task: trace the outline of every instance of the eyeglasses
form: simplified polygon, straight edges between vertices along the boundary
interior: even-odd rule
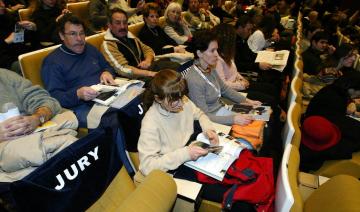
[[[79,37],[77,36],[84,37],[85,36],[85,32],[77,32],[71,31],[73,32],[69,32],[65,33],[65,31],[63,34],[67,35],[73,38]]]

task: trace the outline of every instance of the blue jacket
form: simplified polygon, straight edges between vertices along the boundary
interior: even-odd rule
[[[46,57],[42,65],[41,74],[45,87],[53,97],[59,101],[62,107],[71,108],[85,103],[84,101],[79,99],[77,95],[77,89],[84,86],[89,86],[100,83],[100,76],[103,71],[108,71],[115,76],[115,73],[113,69],[108,63],[100,52],[93,46],[87,43],[84,52],[80,54],[77,54],[68,49],[65,45],[60,46]]]

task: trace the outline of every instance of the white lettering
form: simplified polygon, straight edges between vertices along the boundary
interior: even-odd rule
[[[76,178],[78,174],[78,171],[76,166],[74,165],[76,164],[72,164],[71,167],[71,168],[73,171],[73,175],[70,174],[67,168],[66,170],[65,168],[64,173],[66,175],[67,179],[72,180]]]
[[[92,164],[89,162],[88,161],[88,157],[86,156],[84,156],[77,161],[77,162],[81,171],[83,171],[85,168],[85,166],[88,166]]]
[[[140,104],[138,105],[139,111],[139,115],[142,115],[144,111],[143,110],[142,106]]]
[[[65,184],[63,179],[61,175],[59,173],[56,177],[59,183],[60,184],[56,186],[55,189],[57,190],[61,190],[64,186]]]
[[[98,147],[99,146],[95,147],[94,152],[90,151],[87,153],[92,156],[93,156],[95,161],[98,160],[98,154],[97,156],[98,151]]]

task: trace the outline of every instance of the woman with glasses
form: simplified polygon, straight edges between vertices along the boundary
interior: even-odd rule
[[[146,175],[148,175],[152,170],[159,169],[163,171],[167,171],[178,177],[192,181],[197,181],[195,171],[183,165],[186,161],[195,160],[201,156],[206,155],[209,151],[193,144],[187,145],[191,140],[191,136],[194,132],[194,121],[198,120],[202,130],[209,139],[212,145],[218,145],[218,139],[211,122],[206,115],[189,100],[185,95],[187,91],[186,83],[179,73],[169,69],[160,71],[156,74],[147,90],[145,104],[151,105],[142,122],[138,146],[140,162],[139,170],[135,176],[135,181],[141,183]],[[230,188],[228,186],[217,184],[204,184],[202,188],[201,198],[218,202],[222,202],[224,193]],[[242,202],[235,202],[230,211],[255,211],[250,204]]]
[[[165,11],[164,15],[165,19],[165,25],[164,30],[167,35],[171,38],[178,44],[183,44],[187,42],[191,41],[192,35],[188,27],[185,23],[181,14],[182,10],[180,4],[176,3],[177,2],[173,2],[171,3],[170,3]]]

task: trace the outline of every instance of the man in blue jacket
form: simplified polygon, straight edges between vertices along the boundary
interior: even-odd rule
[[[47,56],[44,61],[42,66],[41,75],[46,88],[54,98],[58,100],[62,107],[73,110],[79,121],[79,127],[87,127],[87,115],[93,104],[91,100],[95,98],[99,93],[89,86],[100,83],[109,84],[114,84],[114,79],[115,73],[113,69],[107,62],[101,53],[93,46],[86,43],[85,38],[84,24],[76,17],[71,15],[65,15],[59,22],[59,35],[63,43],[62,45]]]

